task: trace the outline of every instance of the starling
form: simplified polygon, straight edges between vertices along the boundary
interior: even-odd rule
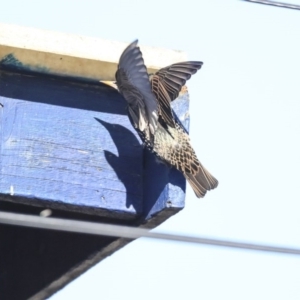
[[[207,191],[217,187],[218,182],[202,165],[199,161],[190,143],[189,137],[179,120],[174,117],[170,103],[177,98],[181,89],[185,84],[187,80],[201,68],[203,62],[190,61],[174,64],[161,69],[152,76],[148,75],[141,52],[136,40],[125,49],[120,58],[116,75],[116,81],[119,91],[128,103],[128,115],[130,120],[146,147],[152,151],[159,159],[183,173],[193,189],[197,197],[204,197]]]

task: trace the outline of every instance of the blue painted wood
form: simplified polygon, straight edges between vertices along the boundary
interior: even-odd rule
[[[177,171],[157,162],[153,155],[144,151],[139,138],[129,121],[126,112],[124,99],[114,90],[99,83],[89,83],[70,81],[60,78],[16,73],[1,71],[0,75],[1,131],[0,199],[35,205],[81,212],[120,219],[148,219],[160,212],[171,207],[177,211],[184,207],[185,179]],[[173,103],[179,118],[188,122],[187,113],[188,97],[186,93]]]
[[[97,83],[69,80],[65,78],[43,76],[36,74],[22,74],[0,70],[0,201],[0,210],[33,214],[37,215],[45,207],[52,208],[54,217],[88,220],[153,228],[161,223],[184,207],[185,187],[185,179],[179,172],[163,164],[159,164],[153,154],[142,147],[140,139],[131,125],[127,116],[124,99],[112,88]],[[26,299],[37,293],[37,299],[45,299],[104,258],[130,242],[131,240],[34,229],[0,224],[0,296],[9,299]],[[188,127],[188,94],[184,93],[172,104],[180,120]]]
[[[136,134],[132,128],[125,113],[125,104],[122,98],[113,90],[106,87],[76,84],[53,78],[19,75],[3,74],[0,79],[0,84],[2,109],[1,140],[1,171],[0,190],[2,194],[13,195],[12,200],[18,197],[27,198],[26,202],[36,205],[47,202],[50,207],[76,209],[83,211],[97,211],[104,214],[106,210],[110,216],[112,212],[120,212],[122,217],[130,217],[140,213],[142,209],[142,149]],[[108,160],[113,157],[117,157],[118,165],[111,165]],[[108,131],[104,124],[111,125]],[[117,173],[124,180],[118,180]],[[112,135],[116,137],[114,141]]]

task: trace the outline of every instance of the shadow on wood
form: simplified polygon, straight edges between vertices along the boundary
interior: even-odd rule
[[[177,171],[163,164],[158,164],[154,156],[142,146],[139,137],[131,125],[127,116],[125,101],[117,91],[102,84],[36,74],[25,74],[2,70],[0,74],[0,127],[1,137],[0,184],[0,209],[6,211],[35,214],[46,208],[53,209],[53,216],[58,217],[154,228],[184,207],[185,187],[184,177]],[[0,225],[0,289],[1,299],[26,299],[33,295],[35,299],[43,299],[49,296],[94,265],[129,242],[129,240],[61,232],[57,232],[12,226]],[[188,97],[187,92],[173,103],[180,120],[189,121],[185,118],[188,107]]]

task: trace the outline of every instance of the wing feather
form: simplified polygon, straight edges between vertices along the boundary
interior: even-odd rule
[[[159,107],[159,113],[167,124],[172,127],[175,128],[174,118],[170,104],[171,101],[175,100],[178,96],[182,88],[185,84],[188,79],[200,69],[203,64],[202,62],[194,61],[183,62],[174,64],[161,69],[157,72],[150,78],[151,82],[152,91],[156,97],[158,101]]]
[[[125,49],[120,58],[116,75],[116,79],[119,90],[124,97],[130,107],[129,111],[136,126],[142,131],[149,125],[151,133],[154,133],[157,127],[158,113],[158,103],[153,93],[152,93],[148,75],[140,49],[137,45],[138,41],[136,40]]]

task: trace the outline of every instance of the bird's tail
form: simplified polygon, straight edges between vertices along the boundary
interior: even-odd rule
[[[202,165],[200,162],[200,167],[198,173],[194,174],[190,173],[184,173],[185,177],[193,189],[197,197],[200,198],[204,197],[207,191],[216,188],[218,185],[218,180],[213,177]]]

